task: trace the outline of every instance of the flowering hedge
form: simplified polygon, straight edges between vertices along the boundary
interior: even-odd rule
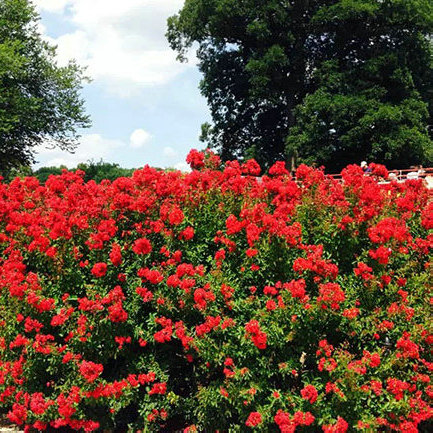
[[[43,430],[49,427],[91,431],[99,428],[170,432],[182,429],[186,432],[305,432],[388,431],[415,432],[431,428],[433,388],[431,384],[432,356],[433,206],[421,181],[381,184],[374,175],[367,178],[356,165],[343,170],[343,183],[326,177],[321,171],[302,166],[297,169],[297,183],[279,162],[259,179],[260,167],[253,161],[220,165],[217,156],[192,151],[187,159],[195,170],[188,174],[160,171],[147,167],[135,172],[131,178],[85,183],[80,171],[50,177],[43,187],[35,178],[16,179],[9,184],[0,184],[0,408],[12,423]],[[386,178],[386,169],[377,165],[373,173]]]

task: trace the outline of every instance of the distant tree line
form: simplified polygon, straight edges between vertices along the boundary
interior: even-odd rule
[[[75,168],[69,169],[73,171],[77,170],[81,170],[85,172],[84,179],[86,182],[93,180],[98,183],[105,179],[112,181],[120,177],[127,177],[131,176],[135,169],[133,168],[129,169],[120,167],[119,164],[101,161],[96,162],[92,161],[78,164]],[[5,178],[6,181],[10,181],[16,177],[35,176],[41,183],[45,183],[50,175],[60,175],[62,171],[68,169],[66,166],[54,167],[43,167],[33,170],[27,166],[20,166],[9,171]]]

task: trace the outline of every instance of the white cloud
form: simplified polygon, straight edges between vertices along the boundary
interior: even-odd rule
[[[163,152],[164,156],[165,156],[168,158],[173,158],[177,156],[178,156],[178,151],[172,147],[170,146],[166,146],[165,148],[164,146]]]
[[[186,68],[194,66],[194,61],[186,65],[176,61],[176,53],[171,50],[165,37],[167,18],[177,12],[183,6],[183,0],[35,0],[40,10],[63,12],[64,18],[75,26],[75,31],[62,35],[56,39],[51,39],[51,42],[58,45],[58,58],[60,64],[65,64],[70,59],[76,58],[80,65],[88,66],[88,74],[98,83],[102,84],[110,92],[123,97],[132,97],[143,87],[166,84]]]
[[[133,148],[138,148],[142,147],[148,143],[151,139],[152,138],[151,134],[146,131],[142,129],[137,129],[132,132],[132,133],[130,137],[130,146]]]
[[[176,169],[185,172],[190,172],[191,170],[190,166],[185,162],[179,162],[174,165],[175,170]]]
[[[89,134],[81,137],[79,145],[73,154],[57,148],[53,148],[48,145],[41,145],[36,150],[37,153],[36,158],[37,161],[36,168],[43,166],[57,166],[64,165],[69,168],[73,168],[80,163],[85,163],[92,160],[97,162],[102,159],[105,161],[116,160],[112,157],[127,146],[122,140],[107,139],[98,134]]]
[[[41,167],[57,166],[55,167],[64,166],[68,168],[74,168],[80,163],[86,163],[90,161],[98,162],[102,160],[105,162],[116,163],[125,168],[136,168],[149,164],[153,166],[172,168],[185,172],[191,172],[190,166],[182,158],[186,152],[184,150],[176,149],[170,146],[165,147],[158,153],[156,145],[148,146],[148,141],[153,138],[148,132],[142,129],[136,129],[130,134],[130,138],[125,140],[108,138],[98,133],[93,133],[84,135],[80,138],[78,147],[73,154],[55,147],[51,146],[49,141],[35,148],[35,158],[37,162],[33,168],[37,169]]]
[[[78,64],[85,66],[89,66],[87,52],[88,52],[90,43],[85,32],[81,30],[78,30],[72,33],[67,33],[55,39],[48,37],[45,38],[53,45],[58,45],[57,56],[57,60],[59,64],[63,66],[68,64],[69,61],[73,59],[77,60]]]
[[[45,10],[49,12],[62,12],[66,6],[68,4],[72,2],[69,0],[37,0],[33,2],[37,5],[39,9]]]

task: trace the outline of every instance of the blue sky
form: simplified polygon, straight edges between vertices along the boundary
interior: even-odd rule
[[[186,155],[191,148],[203,148],[198,139],[201,124],[211,119],[206,101],[200,94],[198,88],[200,77],[192,52],[188,64],[177,63],[175,53],[171,51],[165,38],[167,17],[177,12],[184,5],[182,0],[87,0],[33,0],[41,15],[41,31],[46,39],[58,47],[58,63],[62,65],[73,59],[87,68],[87,73],[93,81],[83,87],[82,95],[86,102],[86,109],[92,120],[92,127],[82,131],[80,143],[74,154],[41,146],[38,150],[36,167],[63,164],[70,167],[89,160],[115,162],[124,167],[138,167],[149,164],[154,166],[184,168]]]

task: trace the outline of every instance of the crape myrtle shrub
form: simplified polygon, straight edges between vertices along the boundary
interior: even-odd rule
[[[343,172],[343,183],[326,177],[322,171],[303,166],[297,169],[297,183],[279,162],[259,179],[260,167],[252,160],[245,163],[231,162],[220,168],[216,155],[192,151],[188,158],[194,170],[190,173],[164,172],[145,167],[128,178],[86,184],[80,171],[51,176],[43,187],[32,177],[0,184],[0,406],[11,422],[29,429],[138,429],[148,432],[230,432],[261,431],[265,432],[428,431],[432,416],[432,292],[433,206],[421,181],[381,184],[378,180],[387,176],[385,167],[375,166],[373,176],[365,177],[358,166],[348,166]]]

